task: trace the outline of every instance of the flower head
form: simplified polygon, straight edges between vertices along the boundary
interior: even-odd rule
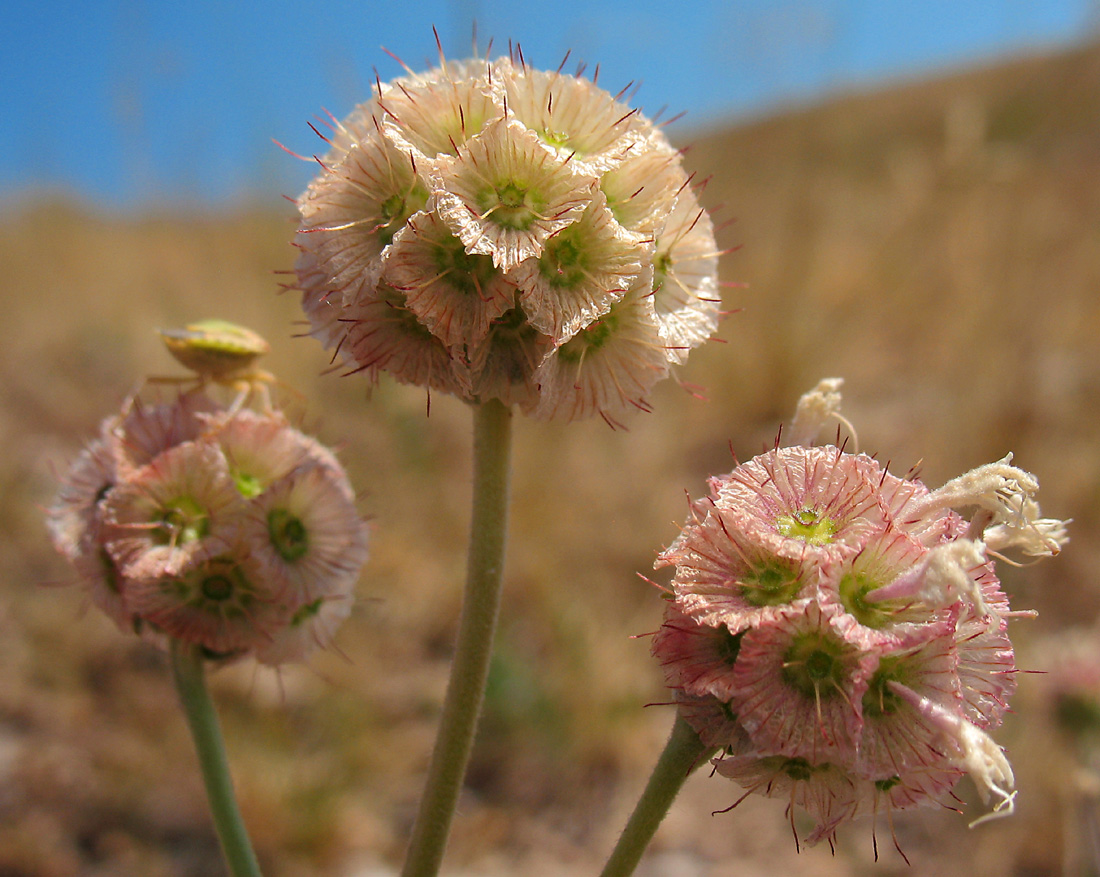
[[[220,407],[201,390],[193,390],[168,403],[151,405],[128,399],[121,414],[104,421],[100,435],[74,462],[47,517],[55,546],[74,566],[92,601],[124,629],[178,639],[223,659],[252,653],[267,664],[304,658],[317,645],[328,645],[340,620],[347,615],[359,570],[366,558],[366,535],[345,473],[332,453],[290,425],[280,412]]]
[[[301,217],[296,272],[312,333],[341,359],[348,372],[391,373],[399,380],[477,401],[494,398],[541,418],[572,419],[599,415],[613,425],[629,409],[647,410],[649,390],[717,329],[717,252],[712,227],[677,153],[649,119],[583,77],[531,69],[517,52],[514,57],[441,63],[438,68],[383,84],[343,122],[334,121],[320,173],[297,201]]]
[[[970,775],[994,815],[1011,813],[1014,795],[1012,767],[988,733],[999,724],[1015,686],[1015,657],[1007,634],[1008,602],[998,583],[986,538],[1032,555],[1055,554],[1065,542],[1064,522],[1039,517],[1034,477],[1004,461],[978,468],[933,491],[916,480],[893,477],[871,457],[812,443],[819,428],[839,418],[839,381],[828,381],[803,399],[793,432],[802,444],[775,448],[710,481],[710,495],[695,502],[679,537],[657,558],[656,567],[675,566],[665,621],[652,645],[681,713],[706,746],[721,750],[716,770],[757,793],[782,796],[806,809],[817,824],[806,841],[831,840],[840,824],[859,814],[942,801],[962,776]]]

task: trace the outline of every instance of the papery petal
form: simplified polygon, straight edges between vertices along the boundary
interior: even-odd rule
[[[651,299],[644,295],[644,285],[632,290],[605,315],[580,331],[548,357],[540,367],[535,378],[540,387],[541,399],[534,413],[535,418],[574,420],[598,414],[611,425],[618,425],[617,417],[631,408],[649,411],[648,393],[655,384],[667,375],[668,367],[659,339]]]
[[[490,255],[495,265],[507,271],[529,258],[539,256],[548,237],[579,218],[595,193],[598,181],[569,162],[556,158],[541,147],[536,137],[513,118],[493,121],[460,149],[457,156],[440,156],[431,173],[432,189],[439,214],[470,252]]]

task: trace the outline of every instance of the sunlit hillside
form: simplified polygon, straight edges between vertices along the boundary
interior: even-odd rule
[[[1012,622],[1022,667],[1049,671],[1057,643],[1093,624],[1100,605],[1100,47],[857,96],[722,131],[672,129],[701,179],[728,255],[722,261],[729,315],[719,336],[653,395],[654,414],[636,416],[622,433],[597,424],[518,424],[506,596],[487,709],[447,865],[455,875],[594,874],[621,826],[672,723],[666,700],[645,636],[660,624],[662,603],[646,576],[706,479],[768,445],[800,394],[826,375],[845,377],[845,409],[862,447],[902,474],[917,464],[931,486],[1012,451],[1018,464],[1040,476],[1044,511],[1073,520],[1071,544],[1059,559],[1021,570],[1000,567],[1014,607],[1039,609],[1039,619]],[[205,877],[223,873],[191,749],[161,654],[122,637],[107,620],[87,611],[65,565],[50,552],[42,521],[58,472],[144,376],[178,373],[153,330],[216,314],[252,327],[273,341],[266,365],[296,390],[284,397],[306,425],[339,449],[372,523],[372,554],[360,584],[361,600],[334,653],[278,675],[243,665],[213,675],[245,815],[269,877],[382,877],[399,861],[425,770],[447,672],[463,573],[469,478],[468,410],[449,398],[395,386],[326,374],[326,354],[301,332],[294,293],[278,295],[278,271],[292,266],[293,209],[273,201],[269,214],[111,218],[53,199],[12,205],[0,219],[5,335],[0,351],[0,533],[0,874],[4,877]],[[639,874],[718,877],[755,873],[1016,875],[1056,873],[1079,862],[1099,818],[1096,776],[1080,772],[1068,742],[1053,731],[1042,675],[1026,675],[998,741],[1009,748],[1020,786],[1016,817],[968,831],[965,816],[931,809],[895,815],[892,828],[913,869],[894,851],[889,820],[880,817],[875,870],[869,821],[844,827],[835,856],[825,846],[796,853],[781,801],[753,798],[725,815],[739,790],[703,769],[688,784]],[[966,779],[957,791],[972,815],[977,797]]]

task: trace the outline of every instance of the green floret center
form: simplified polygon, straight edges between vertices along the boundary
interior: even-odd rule
[[[797,635],[783,657],[782,675],[786,683],[808,698],[829,698],[840,694],[847,674],[844,659],[846,649],[844,644],[817,632],[811,632]]]
[[[571,136],[567,131],[559,131],[547,128],[541,132],[541,139],[548,145],[558,148],[563,148],[570,142]]]
[[[262,480],[258,476],[242,471],[233,471],[231,474],[236,487],[238,491],[244,498],[249,499],[254,498],[263,492],[265,486]]]
[[[870,681],[862,700],[863,716],[869,718],[879,718],[892,716],[905,701],[887,684],[893,681],[905,684],[910,675],[902,657],[887,656],[880,659],[879,666]]]
[[[779,516],[776,522],[779,533],[788,537],[800,539],[812,545],[822,545],[831,543],[838,528],[837,523],[832,519],[811,508],[805,508],[797,511]]]
[[[858,573],[850,572],[842,578],[839,584],[839,594],[841,602],[847,611],[865,626],[875,629],[881,629],[892,620],[893,615],[887,603],[870,602],[866,598],[867,594],[881,587],[880,583]]]
[[[653,291],[655,295],[659,294],[663,288],[672,267],[672,259],[671,254],[666,252],[657,254],[654,259],[653,264],[654,268],[653,285]]]
[[[168,580],[164,585],[173,589],[181,603],[201,609],[216,606],[217,613],[223,618],[243,616],[254,599],[253,588],[239,565],[232,557],[225,556],[216,558],[180,579]]]
[[[310,620],[315,617],[320,613],[323,603],[323,598],[319,598],[311,602],[305,604],[294,613],[291,620],[291,626],[298,626]]]
[[[577,240],[578,233],[570,227],[547,241],[544,251],[538,262],[540,273],[550,286],[556,288],[573,288],[579,285],[588,275],[586,252]]]
[[[614,333],[619,321],[617,316],[612,312],[600,318],[592,324],[579,332],[558,350],[558,355],[561,360],[567,363],[575,363],[581,361],[588,352],[597,350],[604,346]]]
[[[733,634],[729,632],[728,628],[723,627],[721,631],[719,643],[717,645],[717,655],[722,662],[731,667],[735,664],[740,652],[741,643],[744,633]]]
[[[224,574],[213,574],[203,578],[200,587],[202,595],[205,599],[216,602],[220,602],[231,598],[235,589],[235,584],[229,576]]]
[[[815,768],[804,758],[791,758],[785,760],[781,769],[791,780],[798,781],[807,781],[811,778]]]
[[[493,265],[491,257],[487,255],[467,253],[460,240],[452,236],[448,241],[439,244],[434,250],[434,261],[439,277],[457,292],[466,295],[481,295],[483,290],[493,279],[497,272]]]
[[[545,206],[545,201],[532,189],[514,180],[507,180],[499,183],[491,189],[483,191],[477,198],[478,205],[484,217],[503,228],[520,231],[525,231],[531,226]]]
[[[165,504],[157,522],[158,526],[153,530],[153,541],[159,545],[180,545],[199,540],[209,534],[209,518],[207,510],[192,497],[181,496]]]
[[[774,606],[791,602],[799,592],[803,584],[794,568],[776,561],[769,561],[758,567],[751,569],[741,576],[738,582],[742,598],[753,606]]]
[[[309,533],[302,520],[287,509],[275,508],[270,511],[267,519],[269,536],[276,551],[283,560],[290,562],[297,560],[307,553],[309,546]]]
[[[371,231],[376,235],[382,246],[388,245],[396,234],[405,224],[408,218],[423,207],[427,203],[428,191],[415,179],[406,191],[397,192],[380,202],[378,206],[379,222]]]

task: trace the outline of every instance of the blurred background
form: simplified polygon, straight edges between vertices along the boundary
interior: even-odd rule
[[[464,568],[469,475],[468,411],[456,401],[399,386],[324,375],[326,354],[301,332],[294,294],[279,294],[277,271],[292,267],[293,204],[313,172],[270,142],[308,156],[323,147],[305,123],[326,108],[341,117],[366,96],[370,81],[402,73],[389,51],[417,70],[436,59],[433,23],[449,58],[468,55],[475,18],[481,46],[519,41],[530,63],[555,69],[567,50],[612,92],[638,81],[633,106],[682,118],[667,129],[691,169],[711,179],[702,197],[719,227],[730,317],[678,376],[654,392],[654,411],[615,433],[602,424],[518,423],[506,595],[487,708],[447,863],[448,873],[479,876],[595,874],[639,792],[673,719],[661,683],[644,635],[660,625],[662,601],[642,579],[711,475],[767,446],[801,394],[824,376],[845,376],[845,410],[866,449],[901,474],[918,463],[930,486],[1013,450],[1017,464],[1040,476],[1044,512],[1074,521],[1064,555],[1029,569],[1000,568],[1015,608],[1039,610],[1038,619],[1014,621],[1021,687],[997,740],[1008,748],[1020,787],[1016,817],[968,831],[965,816],[931,809],[878,818],[876,865],[869,821],[844,827],[837,847],[796,851],[780,802],[754,797],[726,815],[739,790],[704,770],[690,780],[638,874],[701,877],[787,873],[1016,875],[1094,874],[1100,780],[1091,765],[1100,689],[1100,354],[1100,9],[1085,0],[900,3],[842,0],[521,4],[500,2],[192,4],[115,0],[97,4],[26,4],[6,15],[4,126],[0,127],[0,257],[5,327],[0,372],[0,877],[223,874],[195,763],[161,654],[126,638],[83,604],[67,567],[51,553],[41,519],[62,470],[142,376],[176,372],[153,330],[215,315],[251,326],[273,342],[266,365],[305,396],[291,403],[306,426],[339,449],[372,523],[372,553],[360,584],[361,600],[332,653],[278,674],[243,664],[213,675],[243,810],[269,877],[384,877],[399,863],[423,778],[446,678]],[[979,804],[967,779],[956,790],[972,817]]]

